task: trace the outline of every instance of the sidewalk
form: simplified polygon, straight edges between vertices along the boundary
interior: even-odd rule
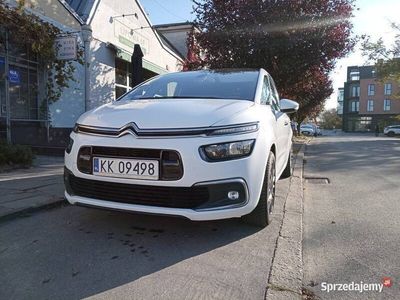
[[[32,210],[36,208],[61,202],[64,198],[63,173],[63,157],[37,156],[31,168],[27,169],[20,169],[4,173],[0,173],[0,189],[1,193],[0,202],[0,219],[21,212]]]

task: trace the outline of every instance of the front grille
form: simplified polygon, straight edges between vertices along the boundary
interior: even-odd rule
[[[158,149],[151,149],[129,148],[122,148],[93,146],[92,148],[92,152],[93,156],[99,156],[122,157],[143,158],[147,158],[160,159],[161,157],[161,153],[162,151]]]
[[[174,208],[184,208],[193,209],[205,203],[209,200],[209,193],[207,187],[169,187],[157,186],[135,185],[85,179],[77,177],[69,173],[65,177],[68,192],[73,195],[101,200],[124,203]]]

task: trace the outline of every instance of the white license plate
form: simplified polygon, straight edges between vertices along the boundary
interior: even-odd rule
[[[98,176],[117,177],[123,178],[144,179],[159,180],[159,161],[155,160],[129,159],[106,158],[104,157],[93,157],[93,174]]]

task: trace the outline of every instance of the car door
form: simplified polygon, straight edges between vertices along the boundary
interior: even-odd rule
[[[290,118],[284,113],[280,111],[280,102],[279,95],[276,88],[275,84],[272,78],[268,76],[270,86],[271,94],[271,98],[270,102],[276,119],[277,125],[277,149],[276,153],[277,159],[277,171],[278,173],[282,172],[286,165],[287,159],[290,152],[291,140],[292,135],[291,133]]]

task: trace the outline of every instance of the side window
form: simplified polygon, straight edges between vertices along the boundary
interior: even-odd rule
[[[264,78],[261,95],[260,103],[264,105],[269,104],[270,92],[270,88],[268,78],[267,76],[264,76]]]
[[[272,78],[270,77],[269,76],[269,80],[271,91],[271,105],[274,110],[279,111],[280,111],[279,98],[279,96],[274,82]]]

